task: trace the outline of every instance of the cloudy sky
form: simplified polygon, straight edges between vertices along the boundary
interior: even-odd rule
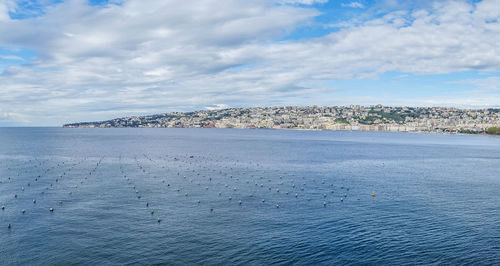
[[[451,106],[471,108],[500,107],[500,0],[471,1],[321,0],[10,0],[0,0],[0,126],[56,126],[70,122],[101,120],[124,116],[229,107],[292,105],[329,105],[370,104],[425,106]]]

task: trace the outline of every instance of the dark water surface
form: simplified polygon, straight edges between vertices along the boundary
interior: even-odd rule
[[[0,211],[0,265],[139,264],[257,265],[280,264],[315,265],[352,264],[500,264],[500,139],[478,136],[412,134],[397,133],[207,129],[73,129],[51,128],[0,128],[0,204],[6,207]]]

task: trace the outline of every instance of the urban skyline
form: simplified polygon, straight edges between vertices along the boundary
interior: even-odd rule
[[[67,124],[63,126],[73,128],[78,127],[102,128],[111,127],[188,128],[256,128],[279,129],[326,130],[392,131],[397,132],[466,133],[470,134],[494,133],[500,128],[500,109],[481,109],[477,110],[442,107],[392,107],[384,106],[380,105],[364,106],[355,105],[345,106],[319,106],[299,107],[295,106],[277,107],[231,108],[218,110],[186,112],[177,112],[158,114],[146,116],[135,116],[96,122],[84,122]]]

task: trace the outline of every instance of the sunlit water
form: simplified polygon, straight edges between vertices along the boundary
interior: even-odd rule
[[[73,129],[51,128],[0,128],[0,204],[6,208],[0,211],[0,265],[137,264],[189,264],[218,265],[251,264],[255,265],[288,264],[500,264],[500,139],[482,136],[440,135],[393,133],[208,129]]]

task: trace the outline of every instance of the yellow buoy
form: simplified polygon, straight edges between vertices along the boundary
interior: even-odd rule
[[[374,197],[375,197],[375,193],[373,192],[371,196]]]

